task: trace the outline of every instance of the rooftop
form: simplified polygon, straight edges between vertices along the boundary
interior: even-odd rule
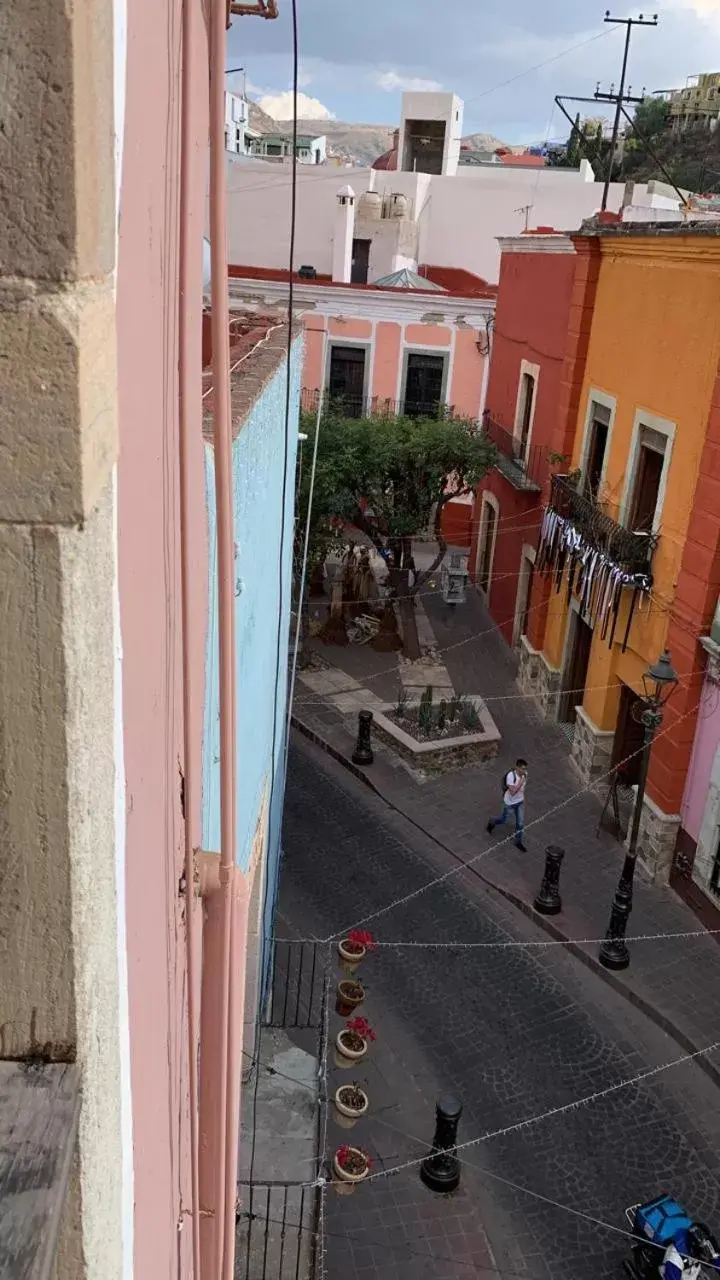
[[[404,286],[413,292],[425,292],[435,294],[440,290],[451,296],[463,297],[496,298],[497,286],[489,283],[481,277],[463,269],[440,267],[424,264],[418,267],[417,278],[423,279],[423,287],[416,285]],[[365,284],[334,282],[329,274],[319,274],[311,278],[300,276],[296,270],[291,278],[296,283],[303,286],[350,289],[357,291],[396,291],[403,286],[382,284],[378,282]],[[238,265],[229,265],[228,272],[230,279],[262,280],[282,282],[290,280],[290,272],[286,269]]]
[[[569,232],[568,234],[622,238],[687,238],[691,237],[720,238],[720,220],[687,220],[679,222],[624,222],[617,220],[601,220],[600,215],[585,220],[582,224],[579,232]]]
[[[274,312],[258,313],[233,311],[230,323],[231,419],[233,440],[240,433],[263,390],[287,358],[288,344],[288,322],[286,312],[279,310]],[[206,312],[203,316],[203,437],[209,442],[213,442],[213,375],[211,367],[210,315]],[[302,332],[302,324],[295,320],[292,329],[293,338]]]

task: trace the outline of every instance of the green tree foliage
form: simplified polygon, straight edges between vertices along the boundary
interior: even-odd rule
[[[410,596],[408,577],[413,565],[412,538],[427,529],[435,509],[435,531],[443,554],[440,520],[443,505],[453,496],[470,492],[494,463],[496,450],[473,421],[457,418],[372,417],[359,419],[345,416],[330,407],[321,422],[310,531],[309,561],[311,566],[326,555],[340,520],[352,522],[370,536],[377,547],[392,550],[395,563],[395,584],[401,600]],[[300,429],[308,436],[298,488],[296,552],[300,553],[306,522],[310,489],[311,461],[316,425],[315,414],[303,414]]]

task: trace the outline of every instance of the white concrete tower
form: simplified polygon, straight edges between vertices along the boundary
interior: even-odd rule
[[[402,96],[402,111],[397,170],[438,175],[454,176],[457,171],[463,126],[464,103],[455,94],[441,92],[405,92]]]
[[[355,191],[348,184],[337,193],[337,206],[335,216],[332,261],[332,282],[349,283],[351,279],[353,242],[355,226],[356,200]]]

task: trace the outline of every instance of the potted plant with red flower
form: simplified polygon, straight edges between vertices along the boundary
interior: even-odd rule
[[[338,983],[336,994],[336,1003],[335,1008],[337,1013],[344,1017],[350,1016],[363,1001],[366,993],[364,985],[358,980],[354,978],[345,978]]]
[[[371,1166],[371,1158],[359,1148],[343,1145],[335,1152],[333,1160],[333,1183],[335,1191],[341,1195],[349,1195],[355,1192],[357,1184],[361,1182],[368,1176]]]
[[[366,930],[358,929],[352,929],[346,937],[338,942],[338,950],[343,970],[348,973],[352,974],[368,952],[375,949],[375,944],[372,934]]]
[[[367,1053],[370,1043],[375,1041],[376,1037],[374,1030],[365,1018],[360,1016],[348,1020],[345,1026],[336,1037],[335,1048],[335,1063],[339,1068],[348,1069],[364,1058]]]
[[[355,1082],[349,1085],[342,1085],[336,1090],[333,1101],[334,1107],[334,1118],[340,1127],[348,1129],[352,1128],[363,1115],[367,1112],[369,1104],[368,1095],[360,1085]]]

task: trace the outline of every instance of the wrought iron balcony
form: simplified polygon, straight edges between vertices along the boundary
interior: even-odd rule
[[[552,476],[550,506],[559,515],[572,522],[588,544],[603,553],[625,572],[636,574],[650,574],[652,557],[657,545],[657,535],[651,533],[633,532],[618,523],[600,509],[595,501],[581,493],[571,476],[558,474]]]
[[[485,410],[483,417],[483,427],[488,438],[495,446],[499,455],[495,465],[514,487],[532,492],[540,491],[548,468],[543,449],[537,446],[522,447],[519,439],[491,411]]]
[[[437,420],[449,420],[461,415],[456,415],[455,407],[434,400],[426,402],[407,399],[398,402],[385,397],[355,396],[333,396],[326,394],[323,398],[323,409],[325,414],[333,412],[348,417],[381,417],[385,418],[405,416],[415,418],[425,417]],[[307,413],[316,413],[319,405],[319,394],[317,390],[303,389],[301,396],[301,410]]]

